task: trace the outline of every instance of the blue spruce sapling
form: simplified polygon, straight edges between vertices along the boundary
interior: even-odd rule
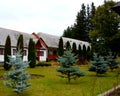
[[[7,62],[8,64],[12,66],[12,70],[11,70],[6,74],[4,76],[5,78],[9,80],[10,81],[4,81],[4,85],[5,85],[13,89],[14,92],[18,93],[18,94],[23,92],[25,90],[30,87],[31,84],[28,84],[27,82],[30,77],[30,76],[26,71],[27,66],[28,68],[28,63],[23,62],[21,53],[20,52],[19,50],[16,54],[17,55],[13,58],[12,56],[9,56],[9,62]]]
[[[101,74],[105,74],[103,73],[107,72],[108,68],[107,64],[105,63],[107,63],[102,56],[98,56],[97,53],[94,53],[93,56],[93,61],[91,63],[93,64],[89,67],[89,71],[97,72],[96,73],[96,75]]]
[[[112,71],[117,68],[119,67],[119,61],[118,63],[115,59],[115,56],[112,55],[112,52],[109,52],[109,55],[107,57],[107,63],[111,71]]]
[[[76,63],[76,55],[75,57],[71,50],[66,50],[68,51],[65,51],[63,56],[59,56],[58,60],[60,64],[60,68],[57,68],[57,71],[61,73],[61,75],[58,75],[63,78],[67,78],[68,80],[68,82],[69,84],[71,79],[76,79],[78,77],[86,75],[83,73],[85,72],[80,71],[78,67],[73,65]]]

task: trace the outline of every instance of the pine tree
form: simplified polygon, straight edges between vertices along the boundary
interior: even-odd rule
[[[35,41],[34,43],[33,39],[30,38],[28,48],[28,61],[30,61],[29,66],[31,67],[29,68],[34,68],[36,65],[36,54]]]
[[[8,54],[9,55],[11,55],[11,41],[10,36],[7,36],[5,45],[4,54],[4,68],[5,70],[9,70],[11,67],[12,66],[6,63],[9,62]]]
[[[76,17],[76,21],[75,30],[75,35],[76,37],[75,38],[79,40],[88,41],[89,41],[89,36],[87,30],[87,24],[86,11],[86,6],[83,4],[82,4],[80,12],[79,11]]]
[[[90,23],[89,21],[90,27],[90,31],[94,30],[94,25],[92,21],[92,20],[94,17],[96,9],[94,3],[92,2],[91,6],[90,17],[89,16]]]
[[[66,50],[63,56],[59,57],[58,60],[60,63],[60,68],[57,68],[57,71],[61,73],[63,75],[58,75],[63,78],[67,78],[68,79],[68,83],[70,83],[71,79],[76,79],[78,77],[86,75],[84,73],[84,72],[78,70],[80,69],[76,66],[74,66],[76,62],[76,55],[75,57],[71,50]]]
[[[30,77],[30,76],[26,71],[27,66],[28,68],[28,64],[23,62],[21,52],[19,51],[17,52],[15,57],[9,56],[9,62],[8,63],[11,67],[12,65],[12,70],[7,73],[9,74],[5,74],[4,77],[8,79],[8,81],[4,81],[4,85],[5,85],[13,89],[13,91],[19,94],[21,93],[26,89],[30,87],[30,83],[29,85],[27,82]]]
[[[62,37],[60,37],[59,42],[58,55],[61,56],[63,55],[64,51],[63,45],[63,41]]]
[[[21,50],[22,58],[23,58],[24,53],[23,55],[24,51],[24,46],[23,39],[23,35],[21,34],[18,39],[17,44],[17,49],[16,47],[17,51],[20,50]]]
[[[93,57],[93,61],[91,63],[93,64],[89,67],[89,71],[97,72],[96,73],[96,75],[101,74],[105,74],[103,73],[107,72],[108,68],[107,64],[105,63],[107,63],[102,56],[98,56],[97,53],[94,53]]]
[[[118,64],[120,63],[115,60],[115,56],[112,55],[112,52],[109,52],[109,54],[106,59],[107,59],[107,63],[111,71],[112,71],[117,68],[118,68]]]
[[[70,28],[69,25],[65,31],[64,29],[63,36],[64,37],[73,38],[73,28],[75,28],[71,26]]]

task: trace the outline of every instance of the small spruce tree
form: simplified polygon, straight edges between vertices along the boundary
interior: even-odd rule
[[[107,59],[107,63],[111,71],[112,71],[120,66],[117,65],[120,63],[115,60],[115,56],[112,55],[112,52],[109,52],[109,54],[106,59]]]
[[[9,62],[6,62],[10,65],[12,65],[12,70],[7,73],[9,74],[5,74],[4,77],[8,79],[10,81],[4,81],[4,85],[5,85],[13,89],[13,91],[17,93],[18,94],[22,93],[24,90],[30,87],[30,83],[29,85],[27,82],[30,77],[30,76],[26,71],[27,66],[28,68],[28,64],[23,62],[22,58],[22,54],[21,56],[20,51],[19,51],[15,54],[17,55],[13,58],[12,56],[9,56]]]
[[[73,65],[76,63],[76,55],[75,57],[71,50],[66,50],[64,54],[64,55],[59,57],[58,60],[60,64],[60,68],[57,68],[57,71],[61,73],[63,75],[58,75],[61,77],[69,79],[68,80],[68,82],[69,84],[71,79],[76,79],[78,77],[86,75],[83,73],[85,72],[80,71],[78,67]]]
[[[93,64],[89,67],[89,71],[97,72],[96,73],[96,75],[100,74],[104,74],[106,71],[107,73],[108,67],[106,63],[106,62],[102,56],[98,56],[97,53],[94,53],[93,57],[93,61],[91,63]]]

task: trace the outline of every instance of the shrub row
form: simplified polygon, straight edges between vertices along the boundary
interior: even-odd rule
[[[47,66],[45,67],[51,66],[51,64],[44,62],[40,62],[35,65],[37,66],[41,66],[42,67]]]

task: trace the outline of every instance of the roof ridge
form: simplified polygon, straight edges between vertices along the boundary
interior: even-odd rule
[[[27,34],[31,35],[31,34],[21,31],[11,29],[7,28],[0,27],[0,29],[9,30],[13,32],[17,32],[23,34]]]
[[[62,36],[58,36],[46,33],[42,32],[38,32],[37,34],[43,34],[51,36],[58,37],[60,38]]]

